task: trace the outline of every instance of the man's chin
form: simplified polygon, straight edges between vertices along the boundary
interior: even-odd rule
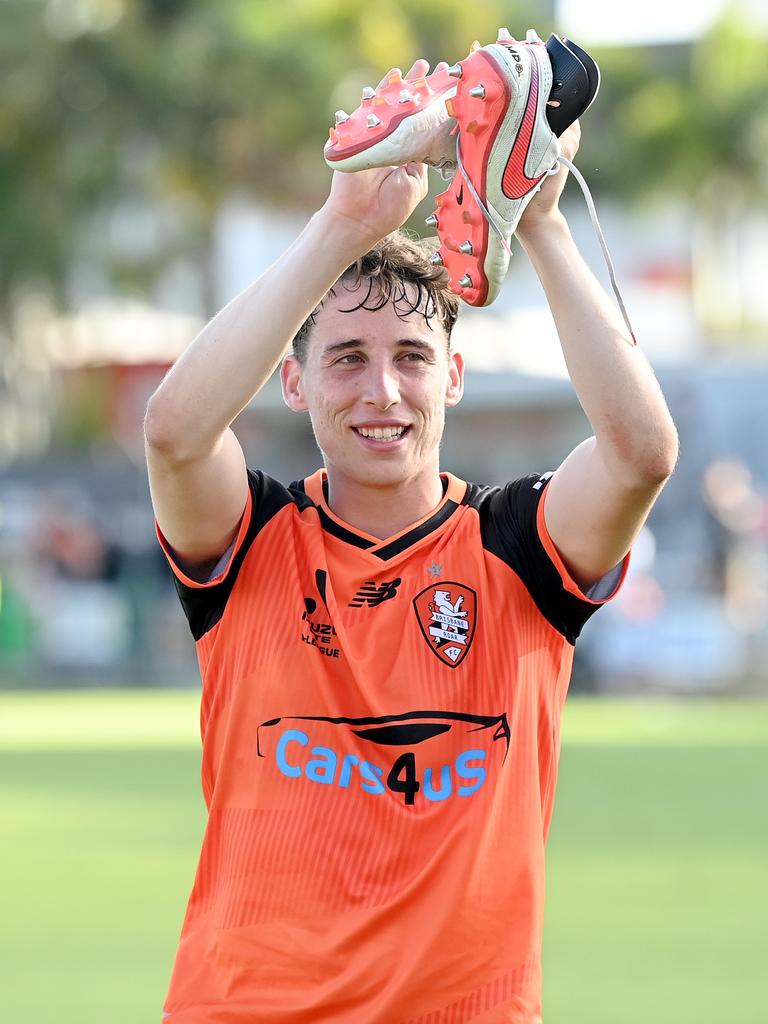
[[[374,459],[363,461],[356,461],[346,464],[327,462],[328,469],[331,474],[340,473],[352,484],[362,487],[377,488],[392,488],[405,484],[417,474],[416,468],[406,463],[404,459],[390,458]]]
[[[371,467],[361,474],[360,483],[375,487],[395,487],[406,483],[412,476],[412,472],[408,472],[406,467],[403,463],[398,464],[391,460],[388,464]]]

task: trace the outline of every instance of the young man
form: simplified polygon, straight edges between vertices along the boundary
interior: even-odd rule
[[[544,851],[556,781],[560,711],[566,694],[575,639],[588,616],[617,590],[631,545],[676,461],[676,431],[643,353],[629,342],[619,315],[583,264],[557,205],[566,174],[551,175],[527,208],[517,233],[542,282],[559,331],[571,378],[594,431],[551,475],[526,477],[500,488],[481,488],[439,471],[439,448],[446,410],[463,395],[463,359],[449,344],[457,303],[425,249],[392,234],[427,194],[424,165],[335,174],[328,200],[284,256],[210,323],[174,366],[148,405],[146,432],[150,483],[160,537],[197,645],[202,678],[203,785],[209,819],[165,1010],[169,1024],[416,1024],[540,1022]],[[282,363],[283,396],[293,411],[308,411],[325,467],[289,489],[247,466],[230,424],[271,375],[291,338],[295,349]],[[567,156],[578,148],[577,126],[560,139]],[[419,61],[409,77],[427,73]]]

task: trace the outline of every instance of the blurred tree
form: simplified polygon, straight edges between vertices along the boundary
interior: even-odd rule
[[[691,263],[693,296],[699,322],[713,339],[736,338],[766,347],[765,317],[759,313],[753,265],[768,258],[768,246],[758,237],[768,229],[768,72],[765,28],[752,24],[738,2],[728,5],[707,33],[692,45],[642,50],[612,50],[599,55],[604,77],[609,83],[599,107],[605,131],[586,135],[580,160],[585,167],[599,167],[599,179],[626,202],[637,204],[672,197],[687,204],[693,224]]]
[[[702,189],[709,193],[712,179],[726,180],[763,205],[768,201],[768,65],[766,61],[766,36],[749,23],[737,2],[730,4],[704,36],[692,44],[596,50],[604,85],[589,123],[580,157],[585,166],[598,165],[602,184],[627,201],[644,201],[670,192],[677,197],[696,197]]]

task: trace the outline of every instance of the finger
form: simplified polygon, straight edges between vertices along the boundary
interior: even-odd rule
[[[404,165],[405,172],[410,176],[419,178],[423,180],[428,180],[427,175],[427,165],[420,162],[412,162]]]
[[[562,137],[562,148],[567,158],[572,159],[575,155],[579,148],[581,132],[578,120],[569,127]]]
[[[411,80],[426,76],[429,71],[429,62],[425,59],[421,58],[416,60],[405,77]]]
[[[416,179],[419,183],[422,200],[426,197],[429,189],[428,187],[429,183],[427,167],[424,163],[409,163],[403,167],[408,177]]]
[[[448,68],[448,63],[444,61],[440,61],[433,70],[433,74],[446,71]]]
[[[379,89],[384,88],[388,83],[390,75],[396,74],[402,76],[401,68],[391,68],[385,75],[381,80],[377,88]]]

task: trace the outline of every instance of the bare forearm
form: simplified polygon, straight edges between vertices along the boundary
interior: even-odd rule
[[[346,225],[321,211],[313,217],[293,245],[263,275],[227,305],[209,323],[175,363],[151,401],[147,416],[147,435],[151,443],[176,450],[181,457],[192,456],[215,445],[229,425],[268,380],[298,329],[346,267],[365,250],[368,243]]]
[[[642,351],[632,343],[618,309],[597,281],[578,251],[563,216],[558,215],[527,233],[517,233],[541,281],[556,324],[569,374],[580,402],[591,423],[601,455],[612,468],[630,480],[635,476],[641,479],[664,478],[674,468],[677,452],[676,431],[657,381]]]

